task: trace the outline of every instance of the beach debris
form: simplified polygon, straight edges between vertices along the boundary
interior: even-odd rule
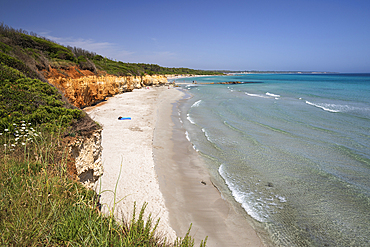
[[[204,185],[206,185],[206,182],[202,180],[201,183]]]
[[[273,187],[273,184],[270,182],[268,182],[267,186],[269,187]]]
[[[118,117],[118,120],[131,120],[131,117],[120,117],[122,116]]]

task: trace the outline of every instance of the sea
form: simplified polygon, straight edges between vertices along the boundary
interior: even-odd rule
[[[183,126],[186,137],[205,162],[213,181],[222,194],[223,198],[242,210],[245,217],[263,237],[265,241],[273,246],[370,246],[370,74],[237,74],[233,75],[184,78],[173,80],[188,94],[178,109],[178,117]],[[222,82],[242,82],[239,84],[217,84]]]

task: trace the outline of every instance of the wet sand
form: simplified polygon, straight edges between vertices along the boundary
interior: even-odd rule
[[[144,201],[148,203],[146,213],[151,213],[155,219],[160,218],[159,232],[164,232],[169,240],[184,236],[192,223],[191,235],[195,238],[195,246],[199,246],[200,241],[208,235],[207,246],[264,246],[256,233],[242,216],[236,213],[233,207],[223,199],[218,191],[213,185],[203,163],[185,136],[185,132],[177,122],[178,118],[176,104],[185,94],[176,88],[158,87],[159,88],[142,89],[114,96],[103,103],[85,110],[92,118],[103,126],[102,137],[104,173],[96,190],[103,191],[101,198],[103,206],[103,212],[108,213],[114,205],[114,194],[106,190],[114,191],[117,183],[116,202],[122,199],[116,206],[116,217],[121,218],[129,218],[135,201],[139,210]],[[118,116],[131,117],[131,120],[118,120]],[[121,164],[123,170],[119,176]]]
[[[236,213],[235,209],[226,201],[222,199],[220,193],[213,185],[202,161],[185,136],[185,131],[178,120],[178,115],[177,104],[174,104],[173,99],[179,98],[178,94],[185,95],[178,90],[170,90],[172,91],[160,94],[158,102],[156,127],[154,132],[153,151],[154,155],[155,167],[159,179],[160,189],[164,196],[166,205],[169,211],[170,224],[178,236],[184,236],[192,223],[191,235],[195,238],[195,246],[199,246],[200,241],[208,235],[207,246],[264,246],[259,237],[254,230],[241,215]]]

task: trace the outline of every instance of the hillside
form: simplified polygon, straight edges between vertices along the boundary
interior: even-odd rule
[[[100,213],[98,196],[92,191],[85,188],[91,188],[103,172],[101,157],[101,127],[79,108],[97,103],[115,94],[125,92],[148,85],[160,85],[168,82],[164,74],[184,72],[184,69],[169,69],[154,65],[128,64],[111,60],[79,48],[65,47],[35,34],[19,31],[0,23],[0,216],[0,246],[34,246],[38,245],[61,246],[164,246],[192,246],[192,238],[188,235],[172,243],[167,243],[165,238],[155,232],[156,224],[150,219],[142,219],[144,207],[136,212],[139,218],[134,218],[121,224],[115,221],[113,214],[105,216]],[[201,73],[201,71],[188,70],[192,73]]]

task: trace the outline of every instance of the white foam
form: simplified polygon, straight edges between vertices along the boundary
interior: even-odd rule
[[[191,108],[196,107],[198,107],[202,100],[199,100],[195,102],[191,107]]]
[[[195,125],[195,123],[191,118],[189,114],[187,114],[187,118],[189,122]]]
[[[276,195],[276,198],[279,199],[280,202],[283,203],[287,202],[287,199],[286,198],[282,196]]]
[[[280,95],[274,94],[267,92],[266,91],[266,95],[269,96],[276,98],[282,97]]]
[[[323,103],[317,103],[317,104],[307,101],[306,100],[306,104],[314,106],[322,109],[326,111],[335,113],[340,112],[340,107],[339,105]]]
[[[210,136],[209,135],[205,129],[203,128],[202,127],[202,131],[205,135],[207,139],[207,140],[211,142]]]
[[[224,169],[222,164],[219,168],[219,173],[223,178],[231,191],[233,196],[237,202],[241,203],[241,204],[244,209],[251,217],[260,222],[265,222],[267,217],[267,215],[261,215],[257,212],[256,211],[253,206],[250,205],[249,204],[249,196],[253,194],[252,192],[248,193],[240,191],[234,184],[234,183],[229,180]],[[256,205],[254,205],[256,207],[259,207]]]
[[[187,139],[190,143],[190,140],[189,135],[187,131],[185,131],[186,140]]]
[[[252,94],[245,92],[246,95],[253,97],[268,98],[270,97],[264,96],[266,95],[256,94]]]

